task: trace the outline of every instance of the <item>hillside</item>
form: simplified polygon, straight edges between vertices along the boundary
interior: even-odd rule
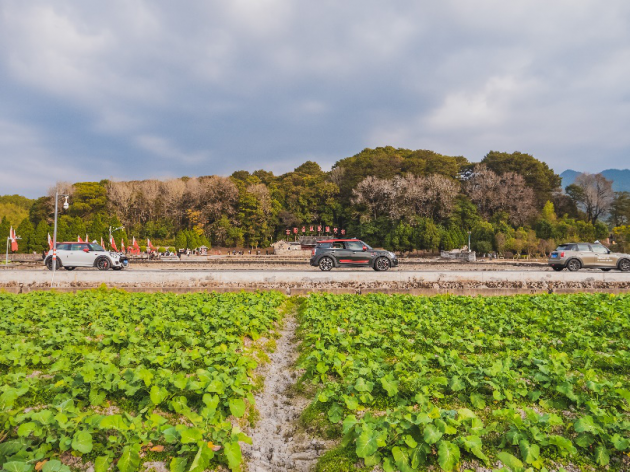
[[[613,190],[617,192],[622,191],[630,191],[630,169],[608,169],[601,172],[602,175],[608,179],[613,181]],[[569,169],[561,173],[560,176],[562,179],[562,189],[573,183],[575,179],[581,172]]]

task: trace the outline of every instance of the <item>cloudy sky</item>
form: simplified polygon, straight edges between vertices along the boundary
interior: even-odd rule
[[[568,168],[587,171],[630,167],[630,1],[562,0],[400,1],[192,0],[186,2],[126,0],[95,1],[89,0],[1,0],[0,5],[0,194],[18,193],[33,197],[44,194],[57,180],[135,179],[216,174],[263,168],[282,174],[311,158],[326,167],[367,147],[387,146],[426,149],[479,161],[490,150],[527,152],[549,163],[558,173]]]

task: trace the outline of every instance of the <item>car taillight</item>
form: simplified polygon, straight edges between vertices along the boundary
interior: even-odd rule
[[[315,254],[315,248],[313,248],[312,251],[312,256],[316,255]]]
[[[561,252],[560,255],[561,258],[565,257],[565,252]]]

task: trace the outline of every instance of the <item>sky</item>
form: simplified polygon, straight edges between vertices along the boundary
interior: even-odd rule
[[[557,173],[569,168],[589,172],[630,166],[630,1],[562,0],[395,1],[195,0],[180,2],[157,0],[55,0],[3,0],[0,4],[0,194],[44,195],[57,181],[129,180],[218,174],[227,176],[236,170],[288,172],[307,160],[316,160],[326,171],[338,160],[377,146],[426,149],[479,162],[488,151],[525,152],[548,163]]]

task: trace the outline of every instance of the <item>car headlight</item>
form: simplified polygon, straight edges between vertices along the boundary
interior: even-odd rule
[[[387,253],[391,256],[389,257],[391,257],[395,259],[396,257],[396,255],[394,253],[390,252]]]

